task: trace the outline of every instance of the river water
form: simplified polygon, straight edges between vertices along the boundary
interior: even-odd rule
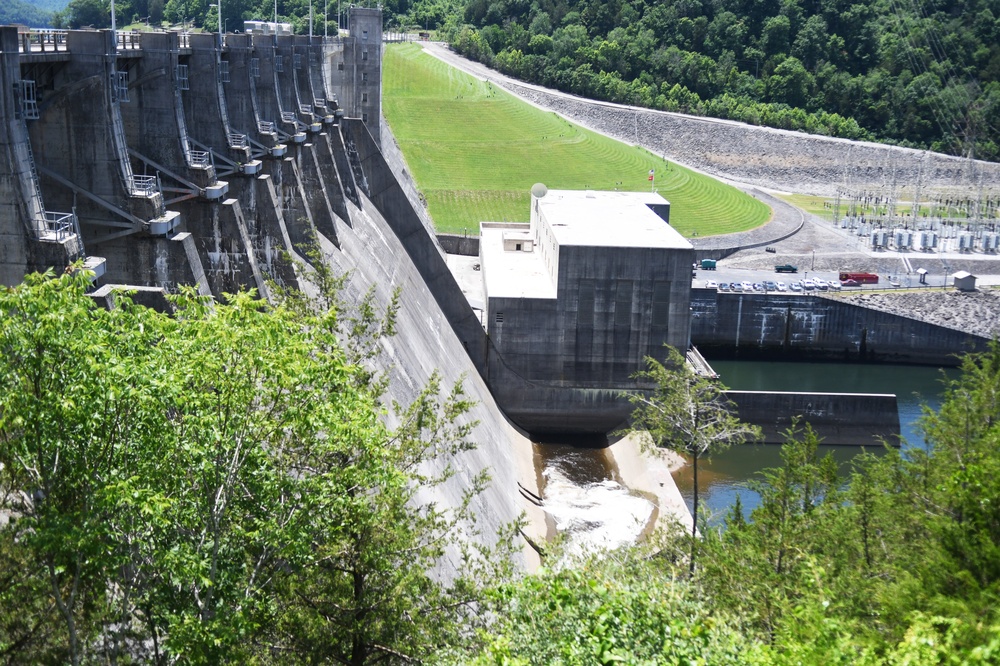
[[[557,532],[564,540],[564,555],[571,558],[592,550],[605,550],[636,542],[655,516],[655,506],[649,499],[631,491],[622,484],[605,448],[585,448],[569,443],[535,443],[534,448],[537,468],[542,470],[544,507],[554,521]]]
[[[835,363],[816,363],[708,360],[726,386],[734,390],[893,393],[897,395],[902,444],[903,448],[924,446],[924,440],[918,424],[924,404],[933,409],[941,406],[942,377],[957,378],[959,370],[917,366]],[[710,511],[712,518],[718,521],[739,494],[746,512],[758,505],[759,497],[744,485],[762,469],[781,466],[780,447],[775,445],[748,445],[731,449],[699,463],[700,503]],[[673,476],[690,509],[693,502],[693,487],[691,470],[690,465]],[[840,463],[846,463],[859,451],[858,447],[821,446],[821,456],[829,450]]]
[[[649,522],[654,509],[651,502],[623,486],[604,450],[589,442],[570,442],[535,444],[536,465],[543,475],[544,508],[553,517],[558,532],[566,540],[565,551],[571,555],[596,548],[608,548],[636,541]],[[935,409],[941,404],[942,376],[958,377],[958,370],[918,366],[831,363],[806,363],[709,360],[727,387],[738,390],[892,393],[897,395],[903,447],[923,447],[924,443],[918,424],[924,404]],[[739,494],[746,512],[758,505],[759,497],[745,486],[761,469],[780,466],[780,447],[775,445],[747,445],[733,448],[699,463],[700,504],[710,512],[710,521],[719,521]],[[690,509],[693,503],[692,468],[688,466],[673,476]],[[861,450],[857,447],[821,446],[821,455],[830,450],[838,461],[846,463]]]

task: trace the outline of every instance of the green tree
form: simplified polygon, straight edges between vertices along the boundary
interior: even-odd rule
[[[95,28],[110,28],[110,6],[102,0],[72,0],[59,15],[58,22],[72,29],[76,29],[86,26],[91,26]]]
[[[711,613],[707,605],[697,600],[699,590],[663,571],[661,559],[638,547],[593,557],[572,569],[544,570],[494,589],[485,608],[495,620],[469,650],[452,650],[439,661],[443,663],[482,666],[505,664],[511,666],[597,664],[701,664],[749,666],[766,663],[758,660],[760,646],[744,638],[727,619]]]
[[[734,415],[732,405],[725,395],[723,386],[717,381],[697,374],[687,365],[684,357],[675,349],[668,346],[664,363],[650,357],[646,359],[647,369],[636,374],[634,378],[654,385],[653,390],[632,392],[628,397],[635,407],[629,428],[634,431],[647,432],[653,444],[680,452],[692,458],[694,486],[691,535],[690,572],[695,570],[699,501],[698,462],[702,458],[736,444],[760,438],[759,428],[742,422]]]
[[[350,664],[371,663],[388,654],[425,655],[450,632],[476,591],[469,581],[478,560],[470,548],[468,576],[444,585],[428,573],[447,549],[462,552],[455,541],[469,511],[464,503],[449,512],[427,503],[419,492],[449,477],[452,469],[431,459],[468,449],[467,402],[459,386],[445,394],[434,380],[413,405],[396,406],[402,425],[391,432],[381,420],[384,381],[369,368],[379,337],[392,332],[392,314],[379,315],[370,297],[344,317],[328,298],[315,303],[293,298],[268,308],[251,293],[233,295],[220,304],[188,291],[172,298],[172,316],[133,305],[123,294],[112,310],[99,309],[86,292],[90,280],[81,275],[30,276],[23,285],[0,293],[0,468],[0,514],[14,517],[0,532],[0,563],[9,586],[0,591],[0,602],[17,600],[26,618],[0,611],[0,652],[17,662],[129,661],[205,663],[308,660],[309,655],[347,655]],[[320,609],[354,609],[331,622]],[[339,279],[321,270],[320,277],[332,291]],[[468,484],[470,497],[487,481],[479,476]],[[304,607],[315,615],[298,622],[293,611]]]

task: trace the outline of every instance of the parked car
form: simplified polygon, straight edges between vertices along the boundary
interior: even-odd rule
[[[799,292],[803,291],[802,281],[796,281],[789,286],[792,291]]]
[[[737,292],[742,291],[742,287],[741,283],[735,282],[734,282],[730,284],[730,287],[733,292]]]
[[[706,283],[706,288],[718,288],[719,285],[718,285],[717,281],[713,280],[708,280]]]
[[[754,290],[754,286],[750,282],[744,281],[740,283],[742,291],[747,292],[751,292]]]
[[[818,278],[814,280],[816,289],[824,291],[828,290],[829,286],[825,280]]]
[[[771,280],[765,280],[763,283],[764,289],[770,291],[774,291],[778,290],[777,283]]]
[[[756,282],[752,285],[754,291],[765,291],[764,286],[762,283]]]
[[[777,290],[782,292],[787,291],[788,287],[785,282],[781,281],[777,281],[779,282],[776,282],[776,286]]]
[[[811,279],[807,279],[802,281],[803,290],[808,291],[812,291],[816,289],[816,283]]]
[[[725,292],[726,292],[730,291],[730,287],[729,283],[723,282],[718,285],[718,291]]]

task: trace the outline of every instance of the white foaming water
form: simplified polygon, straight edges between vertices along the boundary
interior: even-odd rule
[[[542,472],[546,480],[543,507],[554,519],[558,533],[565,537],[565,554],[570,558],[597,551],[613,549],[629,543],[635,543],[652,516],[654,506],[650,501],[630,494],[627,488],[610,479],[580,485],[572,482],[558,466],[549,465]]]

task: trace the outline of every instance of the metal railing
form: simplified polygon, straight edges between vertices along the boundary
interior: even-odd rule
[[[299,105],[300,113],[308,115],[312,115],[312,108],[307,104],[301,104]]]
[[[263,134],[274,134],[276,131],[276,126],[274,122],[270,121],[258,121],[258,131]]]
[[[281,118],[283,122],[294,123],[296,122],[296,117],[294,112],[281,112]]]
[[[208,151],[188,150],[188,157],[189,163],[192,167],[201,168],[206,168],[210,166],[210,154]]]
[[[113,99],[119,103],[127,103],[130,101],[128,83],[128,72],[115,70],[111,72],[111,82]]]
[[[116,50],[129,50],[141,48],[139,33],[137,32],[116,32]]]
[[[131,194],[138,196],[143,196],[152,197],[159,193],[159,189],[156,176],[136,175],[131,175],[129,185]]]
[[[48,240],[62,241],[76,234],[77,234],[76,216],[72,213],[66,213],[50,211],[44,211],[43,225],[42,237]]]
[[[248,145],[248,139],[247,135],[240,133],[228,133],[228,143],[231,148],[240,149],[245,149]]]
[[[31,80],[21,79],[19,87],[15,87],[15,93],[19,93],[18,98],[19,110],[23,119],[27,120],[37,120],[40,118],[37,100],[35,81]]]
[[[326,100],[323,98],[314,98],[313,104],[316,107],[322,108],[326,106]]]
[[[19,52],[21,53],[66,51],[67,30],[32,30],[25,32],[19,32]]]

